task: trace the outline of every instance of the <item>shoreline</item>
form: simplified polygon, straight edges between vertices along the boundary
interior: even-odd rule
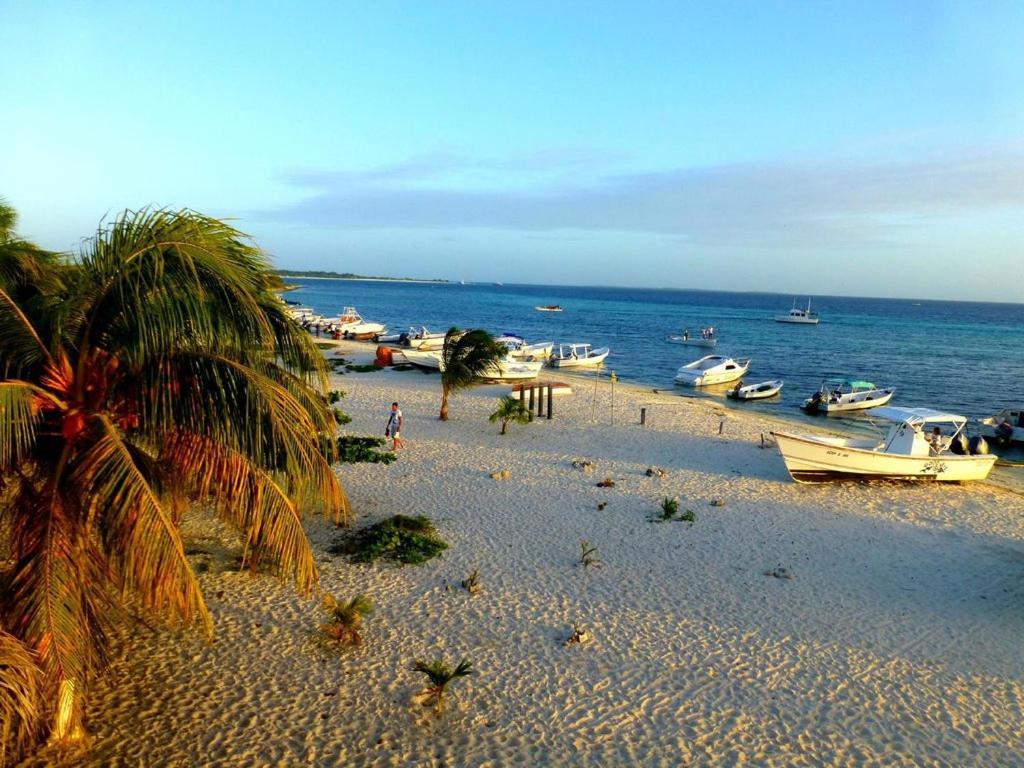
[[[1016,765],[1024,740],[1024,662],[1018,647],[1024,628],[1024,499],[985,485],[866,483],[799,485],[790,481],[775,450],[760,449],[757,435],[770,424],[761,415],[728,419],[720,436],[718,412],[700,399],[660,396],[635,385],[616,384],[613,424],[610,386],[569,375],[575,394],[556,400],[554,420],[512,426],[504,438],[486,418],[510,385],[483,385],[453,395],[450,422],[438,422],[439,377],[388,370],[331,375],[331,387],[347,392],[339,404],[352,418],[346,434],[381,435],[387,404],[401,402],[408,446],[391,465],[342,465],[338,468],[362,527],[394,514],[429,515],[450,549],[422,566],[359,565],[327,553],[340,532],[316,514],[304,519],[325,592],[344,597],[367,593],[378,609],[364,624],[364,646],[345,652],[318,641],[319,607],[270,577],[239,573],[232,565],[242,543],[196,510],[185,518],[189,558],[205,567],[198,577],[215,621],[215,641],[139,627],[120,642],[110,676],[98,681],[88,720],[94,751],[72,765],[188,764],[199,752],[218,765],[703,765]],[[411,701],[423,684],[408,670],[413,658],[457,660],[471,659],[477,672],[454,686],[447,713],[436,719]],[[665,496],[696,512],[693,523],[651,520]],[[358,364],[373,356],[371,345],[339,341],[340,354]],[[599,569],[578,566],[580,539],[598,547]],[[587,644],[564,647],[574,622],[581,622],[593,636]],[[471,596],[458,583],[478,567],[484,590]],[[592,473],[572,467],[578,457],[596,462]],[[638,408],[649,401],[648,425],[638,427]],[[614,477],[615,488],[595,487],[603,477]],[[655,465],[667,471],[661,478],[645,475]],[[508,469],[506,481],[489,476]]]

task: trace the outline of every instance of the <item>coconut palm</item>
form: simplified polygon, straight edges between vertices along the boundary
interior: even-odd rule
[[[506,435],[507,425],[511,422],[522,424],[529,422],[530,418],[530,412],[526,406],[517,399],[510,396],[501,397],[498,407],[489,417],[489,421],[492,423],[500,421],[501,425],[500,435]]]
[[[84,695],[106,655],[111,629],[127,615],[144,611],[175,624],[197,625],[210,634],[211,620],[179,533],[178,523],[190,502],[198,502],[240,530],[244,541],[243,564],[263,564],[308,594],[318,575],[299,512],[314,503],[339,520],[349,517],[348,501],[330,465],[335,425],[325,399],[326,365],[311,339],[298,327],[274,293],[268,260],[240,233],[223,222],[189,211],[144,210],[122,214],[83,245],[76,257],[33,254],[20,247],[0,247],[0,547],[12,565],[0,573],[0,624],[28,648],[41,672],[41,711],[52,738],[63,739],[77,733]]]
[[[440,367],[443,392],[439,420],[448,420],[449,411],[448,404],[450,394],[459,389],[468,388],[482,379],[497,372],[497,364],[507,353],[507,348],[496,342],[489,332],[479,329],[464,331],[452,326],[445,336]]]
[[[455,668],[451,668],[441,659],[428,663],[418,660],[413,663],[413,670],[422,674],[428,679],[429,685],[420,695],[424,705],[433,705],[437,714],[442,711],[444,703],[444,697],[447,686],[451,681],[472,674],[472,663],[464,657]]]
[[[341,645],[360,645],[362,641],[360,630],[363,618],[373,613],[374,605],[370,598],[361,594],[356,596],[345,602],[340,601],[332,595],[328,594],[324,597],[323,607],[328,616],[329,621],[319,627],[322,631]]]
[[[20,640],[0,630],[0,767],[16,763],[26,747],[34,740],[39,722],[39,696],[40,672],[30,651]]]

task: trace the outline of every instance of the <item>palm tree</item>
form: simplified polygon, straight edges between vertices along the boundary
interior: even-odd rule
[[[501,427],[500,434],[505,436],[508,423],[513,422],[524,424],[530,421],[530,413],[527,407],[517,399],[510,396],[501,397],[498,407],[488,418],[491,423],[501,421]]]
[[[341,522],[349,519],[349,503],[331,467],[335,425],[325,398],[327,371],[324,359],[273,292],[269,261],[241,233],[220,221],[189,211],[146,210],[123,213],[84,244],[75,258],[29,252],[6,234],[0,257],[0,547],[12,565],[0,573],[0,624],[29,650],[41,673],[41,712],[53,739],[65,739],[78,733],[84,695],[105,658],[111,629],[126,616],[142,610],[168,621],[212,631],[211,620],[179,533],[179,520],[190,502],[200,502],[243,533],[245,565],[262,563],[308,595],[318,578],[299,512],[315,504]]]
[[[320,630],[342,645],[360,645],[362,641],[360,630],[363,618],[373,613],[374,605],[370,598],[362,594],[357,595],[346,602],[341,601],[329,594],[324,597],[323,607],[330,621],[320,626]]]
[[[429,682],[428,686],[421,694],[424,706],[433,704],[437,713],[441,712],[443,708],[445,691],[448,684],[453,680],[472,674],[472,663],[464,657],[454,669],[450,667],[441,659],[428,663],[418,660],[413,663],[413,670],[426,676]]]
[[[439,420],[448,420],[449,411],[448,404],[450,394],[459,389],[468,388],[486,376],[497,372],[497,364],[507,353],[507,349],[502,345],[497,343],[489,333],[483,330],[477,329],[464,332],[453,326],[446,334],[442,352],[441,373],[443,392]]]

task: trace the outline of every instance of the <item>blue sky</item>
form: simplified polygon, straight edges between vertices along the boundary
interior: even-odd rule
[[[21,211],[21,232],[52,248],[71,248],[111,212],[151,204],[188,207],[237,220],[282,266],[457,279],[647,286],[1024,301],[1024,3],[911,2],[500,3],[39,2],[0,0],[0,193]]]

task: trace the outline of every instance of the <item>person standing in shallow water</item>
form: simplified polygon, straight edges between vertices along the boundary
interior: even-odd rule
[[[391,437],[392,441],[392,450],[397,450],[405,447],[404,440],[401,439],[400,434],[403,422],[403,416],[397,402],[393,402],[390,409],[385,430],[385,437]]]

